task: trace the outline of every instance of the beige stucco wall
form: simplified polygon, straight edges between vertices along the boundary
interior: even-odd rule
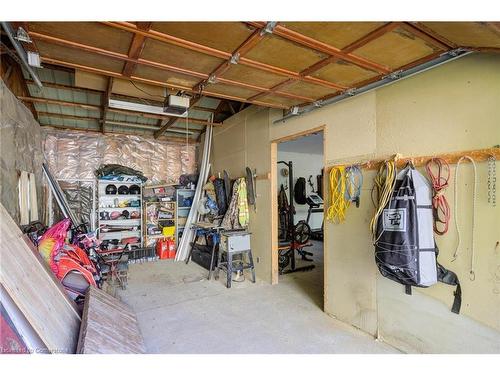
[[[280,124],[271,123],[282,116],[281,111],[250,108],[229,119],[214,137],[213,170],[229,169],[236,174],[243,174],[245,164],[257,168],[259,174],[268,172],[272,169],[270,157],[271,141],[325,124],[325,158],[329,165],[344,162],[353,162],[400,153],[405,156],[431,155],[446,152],[486,148],[500,143],[500,55],[471,55],[381,89],[318,110]],[[464,247],[458,260],[451,264],[451,256],[455,249],[457,238],[453,225],[445,236],[437,238],[441,263],[457,273],[462,283],[463,295],[462,313],[458,316],[450,312],[454,288],[441,284],[425,289],[415,290],[412,296],[405,295],[402,287],[381,277],[374,263],[368,225],[373,209],[369,196],[374,172],[364,171],[365,182],[361,198],[361,208],[349,208],[347,221],[342,225],[325,224],[325,312],[334,316],[409,352],[500,352],[500,249],[494,245],[499,239],[500,205],[493,209],[486,201],[486,163],[478,163],[478,191],[476,205],[476,281],[469,280],[470,235],[472,174],[469,164],[464,167],[458,211]],[[258,266],[258,276],[267,281],[271,280],[270,193],[270,180],[261,180],[258,184],[258,211],[251,216],[254,248],[261,260]],[[447,192],[448,202],[453,203],[453,181]]]

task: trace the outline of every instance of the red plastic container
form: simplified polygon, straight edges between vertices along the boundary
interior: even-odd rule
[[[161,259],[168,259],[169,257],[169,252],[168,239],[158,239],[156,243],[156,252],[157,256]]]
[[[169,238],[168,240],[167,238],[168,258],[171,258],[169,259],[175,258],[176,254],[176,252],[175,241],[171,238]]]

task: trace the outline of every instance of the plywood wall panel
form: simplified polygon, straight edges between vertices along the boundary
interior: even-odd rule
[[[284,87],[279,90],[280,91],[292,94],[309,97],[316,99],[318,99],[327,95],[333,94],[337,91],[334,89],[318,85],[316,85],[305,82],[298,81]]]
[[[354,51],[353,54],[367,59],[394,69],[398,68],[419,59],[430,55],[440,50],[440,49],[417,37],[413,34],[401,28],[398,28],[393,31],[382,36]]]
[[[234,96],[240,98],[246,99],[261,92],[259,91],[231,85],[216,83],[218,84],[212,84],[207,86],[205,91],[217,93],[230,96]]]
[[[76,64],[84,65],[106,70],[112,71],[117,73],[121,73],[124,63],[123,61],[71,48],[61,46],[41,41],[37,41],[37,46],[40,52],[41,56],[60,60]]]
[[[150,60],[202,73],[208,74],[214,70],[224,60],[184,48],[169,44],[164,43],[153,39],[147,39],[143,51],[140,57],[146,60]]]
[[[375,77],[378,73],[360,67],[342,60],[339,60],[332,63],[312,74],[312,76],[329,81],[339,84],[347,86]]]
[[[151,67],[142,65],[137,65],[133,75],[139,77],[153,80],[170,84],[191,87],[197,84],[201,79],[187,75],[175,73]],[[157,97],[156,100],[160,100],[162,99]]]
[[[297,72],[301,71],[326,57],[325,55],[304,47],[300,46],[276,36],[268,36],[264,39],[245,55],[245,57],[264,63]]]
[[[266,88],[270,88],[288,79],[288,78],[281,75],[274,74],[264,71],[252,68],[241,64],[233,65],[221,76],[224,78],[241,82],[255,85]]]
[[[231,53],[239,47],[252,33],[254,29],[240,22],[155,22],[151,29],[164,33],[220,50]]]
[[[423,22],[423,24],[440,35],[459,45],[477,47],[487,47],[500,48],[500,28],[498,21],[496,29],[492,26],[484,22]]]
[[[335,47],[341,49],[366,35],[384,24],[383,22],[281,22],[280,24],[292,30]]]
[[[84,44],[90,45],[112,51],[127,54],[133,37],[132,33],[114,28],[95,22],[29,22],[29,30],[36,32]]]
[[[257,100],[274,105],[284,105],[288,107],[291,107],[300,104],[304,103],[304,100],[300,99],[294,99],[276,95],[268,95]]]

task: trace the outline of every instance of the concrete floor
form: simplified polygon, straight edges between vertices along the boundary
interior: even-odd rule
[[[155,262],[130,265],[128,289],[118,291],[118,296],[135,310],[144,338],[148,353],[307,353],[398,353],[394,349],[327,315],[322,311],[323,271],[322,243],[317,243],[314,248],[316,268],[312,271],[280,276],[279,284],[274,286],[258,281],[253,285],[248,279],[242,283],[233,282],[232,289],[226,289],[223,283],[224,273],[218,281],[206,279],[208,271],[191,262],[187,265],[164,260]]]

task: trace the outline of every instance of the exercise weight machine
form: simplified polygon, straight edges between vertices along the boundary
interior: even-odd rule
[[[312,252],[308,252],[303,248],[313,246],[309,241],[311,234],[311,229],[306,221],[301,221],[295,225],[294,223],[295,213],[294,201],[294,194],[293,162],[278,161],[278,164],[282,164],[286,166],[288,170],[289,201],[288,205],[284,204],[280,205],[279,209],[280,231],[278,252],[279,250],[279,270],[280,274],[284,274],[302,271],[308,271],[314,269],[315,265],[309,265],[300,267],[296,267],[296,262],[295,251],[301,255],[303,260],[313,261],[306,256],[312,256]],[[280,195],[285,193],[285,198],[286,194],[282,185]]]

